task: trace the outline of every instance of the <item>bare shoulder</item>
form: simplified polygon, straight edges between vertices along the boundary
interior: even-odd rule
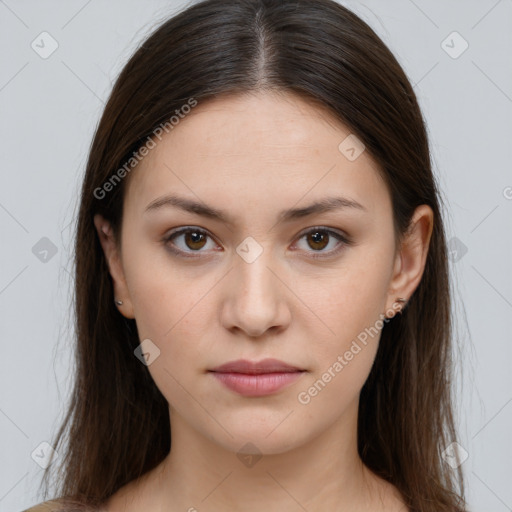
[[[60,512],[64,510],[63,505],[59,500],[51,500],[36,505],[22,512]]]
[[[46,501],[42,503],[36,505],[22,512],[103,512],[103,509],[92,508],[84,504],[79,504],[78,502],[72,503],[68,501],[60,499],[53,499],[55,500]]]

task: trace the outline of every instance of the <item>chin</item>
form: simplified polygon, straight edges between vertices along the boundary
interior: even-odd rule
[[[226,429],[231,433],[233,437],[226,435],[219,439],[218,436],[213,436],[213,440],[223,447],[223,448],[236,454],[267,455],[275,455],[285,453],[298,447],[307,442],[308,436],[307,432],[302,433],[297,431],[297,426],[291,423],[285,427],[286,420],[282,423],[274,421],[263,422],[259,424],[250,420],[246,420],[237,424],[225,425]]]

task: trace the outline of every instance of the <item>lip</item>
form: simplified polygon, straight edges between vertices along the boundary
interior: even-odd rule
[[[279,360],[271,358],[267,358],[259,361],[253,362],[243,359],[228,362],[214,368],[210,371],[222,373],[233,373],[256,374],[281,373],[286,373],[302,371],[302,369]]]
[[[224,385],[233,391],[244,396],[266,396],[277,392],[294,383],[306,371],[302,369],[288,364],[276,359],[267,358],[260,361],[254,362],[246,360],[238,360],[229,362],[208,371],[218,380]]]

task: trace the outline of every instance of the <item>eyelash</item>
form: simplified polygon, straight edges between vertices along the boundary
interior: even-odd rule
[[[338,254],[344,247],[352,244],[352,240],[351,238],[336,231],[320,226],[315,226],[302,233],[299,237],[300,240],[309,234],[316,232],[326,233],[330,236],[332,235],[341,242],[340,246],[334,250],[328,251],[325,256],[323,251],[306,251],[309,252],[316,252],[321,254],[312,254],[310,258],[317,259],[324,259],[332,257]],[[204,251],[191,251],[199,254],[192,256],[190,252],[179,249],[169,243],[175,238],[185,233],[192,232],[201,234],[213,239],[205,230],[199,228],[189,227],[181,228],[165,236],[162,240],[171,252],[183,258],[196,258],[201,257],[199,253]]]

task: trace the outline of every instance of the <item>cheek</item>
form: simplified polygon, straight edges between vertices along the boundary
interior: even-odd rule
[[[322,342],[333,346],[333,340],[340,340],[341,345],[348,342],[366,328],[371,328],[384,312],[389,283],[389,268],[382,261],[369,264],[354,261],[354,263],[349,262],[341,268],[331,272],[327,279],[316,280],[315,291],[304,289],[298,292],[317,315],[321,329]]]
[[[312,341],[309,347],[312,364],[310,369],[311,373],[298,390],[297,399],[308,415],[322,414],[332,420],[349,406],[358,396],[371,370],[377,351],[383,324],[377,290],[371,288],[367,291],[360,286],[349,299],[343,294],[332,290],[329,301],[324,310],[323,320],[329,327],[330,331],[322,336],[308,336]]]
[[[205,309],[208,304],[205,290],[208,290],[207,284],[187,280],[172,272],[159,275],[153,267],[152,272],[147,270],[139,274],[140,279],[136,279],[132,282],[135,292],[134,306],[140,340],[151,339],[160,350],[159,355],[148,367],[151,376],[156,385],[171,406],[186,416],[197,406],[197,402],[191,399],[190,393],[202,403],[202,396],[195,388],[194,374],[201,378],[206,363],[205,356],[207,352],[204,341],[209,339],[208,333],[212,324],[208,320],[208,313]],[[202,414],[200,407],[194,414]]]
[[[179,265],[165,249],[164,245],[144,243],[138,244],[132,239],[127,242],[126,248],[125,269],[128,288],[133,305],[140,336],[146,338],[155,338],[158,343],[168,344],[185,325],[188,333],[198,325],[190,320],[197,318],[201,302],[207,292],[215,283],[213,277],[193,266],[187,269],[183,265]]]
[[[389,270],[388,254],[378,254],[380,249],[367,247],[345,259],[345,264],[330,275],[330,279],[321,281],[316,293],[310,293],[307,302],[318,316],[308,326],[313,375],[308,384],[320,379],[317,387],[321,388],[324,398],[317,401],[321,402],[333,393],[331,399],[336,400],[336,394],[348,400],[360,391],[371,369],[377,351],[381,333],[384,324],[383,317],[388,286]],[[313,336],[315,326],[318,334]],[[300,390],[306,389],[307,385],[303,385]],[[318,391],[311,390],[313,394]]]
[[[333,424],[340,416],[348,413],[355,414],[358,409],[357,405],[360,392],[370,372],[376,352],[377,344],[368,344],[366,347],[360,344],[359,352],[351,355],[351,361],[341,354],[341,360],[335,359],[319,373],[311,376],[309,382],[305,382],[297,391],[296,402],[297,411],[320,430],[326,425]]]

